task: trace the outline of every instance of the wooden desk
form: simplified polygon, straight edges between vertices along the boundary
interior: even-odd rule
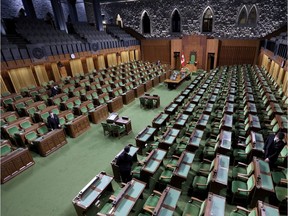
[[[263,160],[262,160],[255,157],[253,159],[254,169],[254,173],[256,182],[256,186],[254,190],[253,196],[251,202],[251,207],[256,205],[257,200],[259,200],[264,201],[266,197],[273,195],[275,192],[270,169],[269,164]]]
[[[225,212],[226,198],[209,192],[208,197],[206,201],[206,204],[204,216],[224,216],[225,214]]]
[[[276,216],[280,216],[280,215],[278,207],[274,206],[271,205],[258,200],[257,205],[257,211],[259,215],[260,216],[267,216],[271,215]]]
[[[254,97],[253,94],[245,93],[243,99],[243,103],[249,102],[254,103],[255,103]]]
[[[259,119],[257,115],[255,115],[249,114],[248,119],[249,117],[249,122],[250,128],[251,130],[256,132],[261,130],[261,124]]]
[[[174,100],[174,104],[175,103],[181,106],[184,102],[184,100],[187,98],[185,96],[181,95],[177,96]]]
[[[98,106],[94,109],[95,110],[89,111],[89,115],[92,123],[96,124],[99,123],[107,118],[109,114],[108,109],[108,108],[107,104],[103,104]]]
[[[167,151],[160,149],[153,149],[146,158],[144,162],[142,163],[144,164],[140,172],[140,178],[145,182],[149,182],[150,177],[152,177],[156,172],[160,166],[163,162],[163,160],[167,153]]]
[[[217,149],[217,153],[227,155],[229,155],[232,147],[232,133],[231,131],[221,130],[220,134],[219,141]]]
[[[174,211],[176,210],[178,199],[179,199],[181,194],[181,190],[174,188],[173,187],[168,185],[164,190],[154,210],[153,215],[166,216],[173,216]]]
[[[200,101],[202,96],[196,94],[190,99],[191,103],[198,105],[199,101]]]
[[[78,194],[72,201],[74,207],[78,216],[84,216],[90,207],[91,209],[93,204],[100,201],[100,197],[102,196],[105,191],[113,191],[112,185],[111,183],[113,179],[113,177],[105,174],[106,173],[100,173],[94,177]]]
[[[209,115],[210,115],[213,110],[214,104],[209,103],[208,102],[204,108],[203,113]]]
[[[176,104],[172,102],[167,106],[165,107],[164,111],[165,113],[170,115],[174,115],[178,109],[178,104]]]
[[[126,184],[118,194],[112,204],[110,209],[109,211],[103,214],[109,215],[118,216],[128,216],[131,211],[142,194],[147,184],[136,179],[132,179],[131,181]]]
[[[123,103],[122,96],[118,96],[118,97],[112,99],[107,102],[108,106],[109,112],[115,112],[119,110],[123,107]]]
[[[202,139],[204,132],[204,130],[194,129],[193,133],[192,133],[186,146],[186,150],[192,152],[196,151],[198,149]]]
[[[147,92],[151,89],[152,89],[152,80],[147,80],[144,84],[144,91]]]
[[[185,127],[186,124],[188,120],[189,116],[189,115],[181,113],[176,117],[175,122],[173,126],[173,128],[179,129],[183,129],[181,128]]]
[[[170,128],[163,134],[162,138],[159,141],[159,148],[167,150],[171,147],[176,140],[176,139],[178,136],[180,132],[180,130],[172,128]]]
[[[83,133],[87,130],[90,129],[90,124],[88,116],[81,115],[81,116],[76,117],[74,120],[65,124],[67,133],[70,137],[74,138],[77,137]]]
[[[251,157],[257,156],[255,157],[262,157],[263,155],[263,151],[265,142],[262,134],[260,133],[255,132],[251,131],[249,135],[252,143],[253,149],[252,147]]]
[[[130,103],[135,100],[135,94],[133,90],[134,89],[130,90],[122,94],[123,103],[126,105]]]
[[[196,128],[202,130],[203,130],[207,127],[206,126],[208,123],[210,116],[211,115],[203,114],[199,117],[199,120],[197,121]]]
[[[226,102],[234,103],[235,101],[235,95],[231,94],[229,94],[226,99]]]
[[[219,194],[221,189],[227,188],[228,180],[229,165],[230,161],[230,157],[225,155],[217,154],[215,158],[215,159],[212,178],[210,182],[210,187],[209,191],[214,193]]]
[[[208,100],[208,102],[214,104],[217,100],[218,96],[213,94],[212,94]]]
[[[246,112],[250,114],[256,115],[257,113],[257,108],[255,103],[247,102],[245,108],[244,106],[245,113],[244,111],[244,115],[246,115]]]
[[[153,87],[156,87],[159,83],[159,77],[157,76],[153,78],[152,81]]]
[[[33,141],[33,145],[36,146],[36,147],[38,151],[41,156],[47,156],[61,147],[67,143],[66,136],[64,129],[54,129],[54,130],[49,132]]]
[[[144,147],[145,149],[145,145],[149,143],[146,142],[152,141],[154,140],[154,136],[157,130],[156,128],[150,127],[146,127],[146,128],[139,132],[135,138],[137,147],[139,147],[139,154],[140,154],[144,153],[142,151]]]
[[[155,107],[158,108],[160,107],[160,97],[157,95],[152,95],[145,93],[147,94],[145,94],[140,97],[146,99],[144,100],[149,100],[156,101]],[[154,108],[154,105],[153,106]]]
[[[35,163],[28,149],[29,148],[19,148],[2,157],[0,162],[1,164],[1,184],[2,184],[8,181],[22,172],[30,167],[35,164]]]
[[[187,88],[181,92],[181,95],[185,97],[186,98],[188,98],[189,94],[193,91],[191,89]]]
[[[121,182],[121,177],[119,167],[116,163],[117,163],[117,158],[121,155],[124,150],[121,150],[115,157],[111,162],[112,169],[114,178],[116,181]],[[128,154],[131,156],[132,156],[134,162],[137,162],[137,153],[139,149],[139,148],[134,146],[130,146],[130,150]]]
[[[224,110],[224,113],[229,115],[233,115],[234,111],[234,105],[235,104],[231,103],[226,102]]]
[[[222,124],[221,129],[228,130],[226,131],[231,131],[233,126],[233,115],[224,114],[223,118],[222,119]]]
[[[188,174],[190,170],[191,166],[195,156],[195,154],[187,151],[183,151],[180,157],[177,162],[175,169],[173,172],[173,176],[172,176],[170,184],[173,186],[178,188],[181,189],[182,185],[183,182],[187,180]]]
[[[133,88],[135,96],[136,97],[138,98],[139,97],[144,94],[145,90],[144,88],[144,84],[141,84]]]
[[[125,126],[126,134],[128,134],[132,132],[132,128],[131,121],[129,118],[125,117],[122,117],[118,118],[115,122],[116,124]]]
[[[166,123],[169,119],[169,115],[164,113],[160,113],[158,116],[153,119],[152,123],[152,127],[159,129],[160,128],[166,126]]]
[[[189,102],[185,104],[183,108],[183,113],[188,115],[192,115],[193,113],[193,111],[196,106],[196,105],[190,102]]]
[[[183,81],[184,80],[191,74],[189,73],[181,73],[183,74],[178,74],[176,78],[177,79],[169,79],[163,80],[165,81],[163,82],[168,84],[168,89],[174,89],[178,87]]]

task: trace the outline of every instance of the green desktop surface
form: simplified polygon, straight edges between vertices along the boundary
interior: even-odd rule
[[[1,145],[1,156],[5,155],[11,152],[12,151],[11,147],[7,145],[3,145],[2,147]]]
[[[210,211],[210,215],[220,216],[224,216],[225,214],[225,198],[224,198],[217,196],[213,196],[211,201],[212,203]]]
[[[141,135],[138,139],[141,141],[145,142],[150,138],[150,134],[144,133],[146,134]]]
[[[260,173],[261,182],[262,186],[263,189],[270,190],[274,190],[274,186],[273,183],[272,178],[271,176],[266,174]]]
[[[149,172],[154,173],[158,167],[159,163],[159,162],[154,160],[150,160],[144,168],[145,170]]]
[[[160,149],[156,149],[158,150],[154,153],[153,158],[154,159],[159,160],[163,160],[164,156],[165,158],[166,153],[167,152]]]
[[[123,198],[118,204],[116,209],[114,213],[113,214],[113,215],[118,216],[125,216],[129,214],[133,206],[134,206],[135,202],[125,198]]]
[[[180,196],[181,193],[182,192],[173,188],[170,188],[167,194],[163,203],[164,204],[173,208],[176,208],[176,205]]]
[[[177,169],[177,173],[178,175],[183,177],[186,178],[187,178],[189,171],[191,167],[190,165],[185,164],[181,164],[179,168]]]
[[[183,162],[188,163],[186,164],[191,164],[193,162],[195,154],[189,152],[185,152],[184,159],[183,157]]]
[[[272,207],[265,205],[264,204],[264,209],[266,216],[276,216],[280,215],[279,212],[278,208]]]
[[[270,170],[269,163],[266,162],[262,160],[258,160],[259,164],[259,168],[261,173],[270,173]]]

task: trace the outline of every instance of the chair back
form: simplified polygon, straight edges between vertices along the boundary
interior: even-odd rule
[[[251,191],[252,190],[253,190],[256,184],[254,175],[252,175],[248,178],[247,183],[247,190]]]

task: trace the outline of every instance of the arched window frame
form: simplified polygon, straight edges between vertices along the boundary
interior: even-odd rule
[[[211,34],[214,30],[214,10],[209,6],[207,6],[203,11],[201,18],[201,23],[200,21],[201,27],[201,32],[204,33],[210,33],[208,32],[203,32],[203,21],[205,14],[208,9],[210,9],[213,17],[212,18],[212,29]]]
[[[252,26],[257,26],[258,21],[259,17],[259,14],[257,6],[254,4],[253,4],[249,11],[247,18],[247,25]],[[249,24],[248,22],[250,15],[251,12],[253,8],[255,8],[256,14],[256,18],[255,23]]]
[[[248,16],[248,11],[246,5],[243,5],[238,12],[236,23],[236,25],[240,27],[247,26]],[[246,13],[246,20],[245,24],[240,24],[240,20],[239,19],[241,14],[244,9]]]
[[[149,11],[143,10],[141,14],[140,22],[141,30],[140,28],[142,35],[143,33],[143,18],[145,13],[147,13],[148,16],[150,20],[150,34],[152,34],[152,24],[151,17],[148,12]]]
[[[170,16],[170,32],[173,33],[181,33],[182,31],[182,20],[181,15],[178,9],[176,8],[175,7]],[[180,31],[178,32],[173,32],[172,29],[173,31],[172,23],[172,19],[175,12],[176,11],[177,11],[179,15],[180,19]]]

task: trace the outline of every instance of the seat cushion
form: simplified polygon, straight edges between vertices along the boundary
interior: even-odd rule
[[[194,180],[193,181],[193,185],[192,183],[193,189],[199,188],[198,189],[204,190],[208,187],[206,186],[198,186],[197,183],[204,184],[208,183],[207,182],[207,178],[203,176],[195,176]]]
[[[184,210],[183,215],[184,216],[198,216],[200,211],[200,207],[202,206],[199,206],[194,203],[187,203]]]
[[[234,167],[232,171],[232,177],[235,178],[236,178],[238,174],[247,174],[247,172],[245,168],[243,167]]]
[[[249,192],[238,192],[238,188],[243,189],[247,190],[245,189],[247,189],[247,184],[246,182],[238,181],[233,181],[232,184],[232,193],[235,194],[235,193],[241,196],[246,196],[244,197],[248,196]]]
[[[148,206],[156,207],[156,206],[158,202],[160,197],[157,195],[150,195],[146,201],[144,205],[145,206],[143,207]]]
[[[276,196],[279,201],[282,202],[286,197],[287,195],[288,197],[287,189],[286,187],[282,187],[276,186],[275,189]]]

